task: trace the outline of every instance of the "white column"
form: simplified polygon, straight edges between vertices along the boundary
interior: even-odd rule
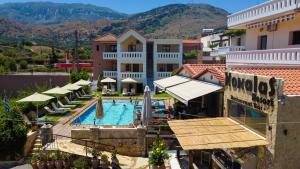
[[[178,57],[179,61],[179,67],[181,67],[183,62],[183,43],[182,41],[179,45],[179,59]]]
[[[121,92],[121,43],[119,42],[117,42],[117,91],[120,92]]]
[[[144,87],[147,83],[147,48],[146,50],[147,43],[145,40],[143,43],[143,58],[144,56],[143,63],[143,67],[144,81],[143,80]]]

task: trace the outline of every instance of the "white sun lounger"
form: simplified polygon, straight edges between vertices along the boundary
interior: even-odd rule
[[[75,105],[67,105],[69,104],[65,105],[60,101],[58,101],[59,106],[63,108],[75,108],[77,106]]]
[[[51,102],[51,106],[53,107],[55,111],[62,111],[60,110],[68,111],[72,109],[68,108],[58,108],[54,102]]]
[[[64,98],[69,105],[79,105],[80,103],[80,101],[70,101],[70,100],[66,95]]]
[[[63,110],[58,110],[56,111],[52,110],[47,106],[44,107],[44,108],[48,113],[49,114],[64,114],[67,112]]]

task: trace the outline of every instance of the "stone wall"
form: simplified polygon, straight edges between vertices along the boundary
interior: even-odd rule
[[[55,73],[57,74],[49,73],[35,73],[33,74],[29,73],[27,74],[24,73],[20,74],[14,74],[0,75],[0,93],[5,93],[10,96],[13,95],[17,94],[18,91],[28,89],[33,89],[37,87],[38,86],[61,86],[65,85],[68,81],[69,79],[69,75],[65,73]]]
[[[26,142],[24,146],[24,156],[28,156],[34,144],[35,140],[37,136],[37,131],[33,131],[35,132],[30,132],[27,134],[27,138]]]
[[[73,129],[71,132],[72,141],[78,144],[86,145],[84,144],[88,143],[88,146],[97,146],[100,150],[111,151],[115,148],[119,154],[131,156],[143,156],[145,151],[145,129],[129,128],[91,128],[89,129]],[[96,142],[96,144],[91,142],[86,142],[82,140],[86,140]]]

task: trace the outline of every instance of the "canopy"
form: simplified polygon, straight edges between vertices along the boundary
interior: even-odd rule
[[[36,93],[33,94],[29,96],[17,101],[18,102],[44,102],[54,98],[54,97],[46,95],[40,94],[36,92]]]
[[[122,82],[123,83],[137,83],[137,81],[131,78],[125,78],[127,79],[123,79]]]
[[[224,87],[213,84],[205,82],[193,80],[188,82],[180,84],[179,84],[175,86],[167,88],[166,91],[168,93],[183,103],[187,105],[188,105],[188,101],[202,96],[213,92],[219,90],[223,88]]]
[[[166,78],[154,81],[154,84],[161,89],[165,89],[164,90],[169,87],[170,87],[183,83],[190,81],[192,79],[185,77],[176,75],[174,76],[173,76]]]
[[[101,83],[115,83],[116,81],[116,80],[109,77],[106,78],[101,80]]]
[[[56,88],[53,88],[42,93],[45,93],[43,94],[58,95],[66,95],[66,94],[71,92],[72,91],[62,88],[58,87],[54,87]]]
[[[91,84],[91,82],[86,80],[80,79],[82,80],[80,80],[73,84],[80,86],[86,86]]]
[[[247,128],[238,123],[232,119],[222,117],[224,118],[208,118],[200,119],[184,120],[180,120],[168,121],[169,125],[171,129],[175,134],[180,144],[184,150],[200,150],[217,149],[238,148],[242,148],[267,145],[268,143],[265,138],[259,135]]]
[[[70,83],[62,87],[64,89],[71,90],[72,91],[80,89],[82,86],[80,86],[73,84]]]
[[[151,91],[149,87],[147,86],[146,85],[144,92],[144,97],[142,111],[142,119],[144,126],[145,124],[147,125],[149,120],[151,119],[152,113],[151,108],[152,104],[151,99]]]

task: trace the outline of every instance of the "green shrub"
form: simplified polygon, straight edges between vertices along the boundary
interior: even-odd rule
[[[21,60],[19,64],[20,64],[20,68],[23,69],[27,69],[28,67],[28,62],[25,60]]]
[[[88,162],[84,157],[81,157],[73,161],[73,167],[76,169],[89,169],[90,167],[90,166]]]
[[[87,80],[89,79],[89,75],[87,71],[83,70],[79,71],[81,72],[72,72],[70,76],[70,79],[71,83],[74,83],[80,80],[80,79]]]
[[[167,147],[165,143],[161,140],[157,140],[153,143],[152,148],[152,153],[150,154],[149,163],[150,164],[156,166],[160,166],[164,164],[164,160],[168,159],[169,157],[167,153]]]
[[[191,51],[184,53],[184,57],[187,59],[192,59],[197,57],[198,55],[198,54],[197,50],[191,50]]]

